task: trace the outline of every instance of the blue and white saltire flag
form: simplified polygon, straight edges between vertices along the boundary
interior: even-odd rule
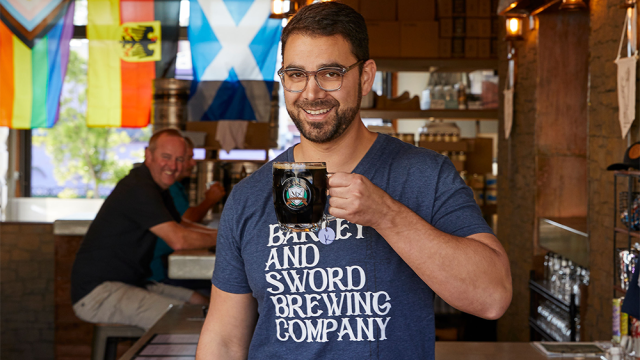
[[[282,27],[282,21],[278,19],[269,19],[271,0],[191,0],[188,34],[191,47],[194,75],[189,103],[189,121],[212,120],[251,120],[268,123],[270,114],[271,96],[273,90],[278,48]]]

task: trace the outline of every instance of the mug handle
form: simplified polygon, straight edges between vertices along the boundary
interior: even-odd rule
[[[330,214],[326,213],[324,214],[323,215],[322,224],[322,228],[326,227],[326,226],[328,222],[336,220],[336,217]],[[332,172],[327,172],[327,178],[329,178],[336,173]],[[329,195],[329,188],[327,183],[327,195]]]

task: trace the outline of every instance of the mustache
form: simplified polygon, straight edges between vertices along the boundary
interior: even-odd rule
[[[339,106],[339,102],[334,98],[330,97],[332,98],[328,98],[311,101],[307,100],[299,100],[294,103],[295,106],[299,108],[322,108],[335,107]]]

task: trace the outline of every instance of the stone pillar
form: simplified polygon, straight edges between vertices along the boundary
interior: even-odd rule
[[[500,110],[499,119],[498,166],[498,190],[500,197],[498,208],[498,238],[504,246],[510,260],[513,283],[513,297],[511,305],[498,323],[498,341],[528,341],[529,293],[527,283],[532,266],[533,244],[533,235],[535,231],[535,145],[536,95],[537,65],[537,30],[530,31],[525,28],[525,40],[515,43],[517,54],[517,79],[515,88],[513,125],[510,137],[507,141],[504,135],[504,113]],[[504,104],[503,90],[507,79],[508,63],[506,59],[507,43],[499,40],[500,48],[499,52],[500,102]],[[505,30],[501,26],[499,39],[503,39]]]

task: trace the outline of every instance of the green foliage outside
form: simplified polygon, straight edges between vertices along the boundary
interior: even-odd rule
[[[87,76],[87,61],[74,51],[71,51],[65,83],[73,85],[74,91],[69,92],[61,101],[59,120],[53,128],[34,131],[32,138],[33,145],[38,146],[44,144],[46,152],[52,159],[54,167],[54,176],[59,185],[63,185],[67,180],[80,176],[87,189],[86,198],[99,198],[98,186],[113,186],[131,170],[133,164],[131,160],[118,158],[117,153],[119,147],[124,152],[122,145],[132,142],[131,138],[124,130],[109,128],[90,128],[86,126]],[[66,188],[57,196],[68,198],[79,197],[74,189]],[[144,128],[136,140],[147,142],[151,134],[150,128]],[[143,159],[144,154],[142,152],[133,156]]]

